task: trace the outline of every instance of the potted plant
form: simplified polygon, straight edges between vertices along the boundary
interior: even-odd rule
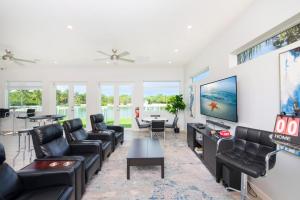
[[[166,110],[171,113],[175,115],[175,117],[178,117],[178,112],[184,110],[186,107],[186,105],[183,100],[183,95],[177,95],[170,97],[167,103]],[[174,130],[175,133],[179,133],[179,128],[176,122]]]

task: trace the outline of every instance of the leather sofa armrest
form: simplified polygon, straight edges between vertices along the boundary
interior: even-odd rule
[[[99,143],[94,141],[87,141],[89,142],[79,143],[71,143],[70,146],[71,151],[73,154],[80,153],[78,154],[85,153],[94,153],[98,154],[101,151]]]
[[[232,138],[222,138],[218,140],[217,145],[217,153],[220,153],[228,151],[232,149],[233,149],[234,145],[234,139]]]
[[[74,186],[75,182],[75,178],[74,171],[72,170],[58,170],[52,171],[54,170],[49,171],[45,170],[40,171],[28,170],[22,170],[17,172],[17,173],[21,180],[26,190],[27,189],[34,189],[43,187],[47,187],[61,185]]]
[[[97,143],[99,146],[101,150],[102,148],[102,140],[98,139],[94,139],[88,138],[85,140],[75,141],[70,144],[78,144],[79,142],[79,144],[83,143],[84,144]]]
[[[117,132],[121,132],[124,133],[124,127],[122,126],[108,125],[107,128],[111,130],[113,130]]]
[[[102,131],[98,132],[88,132],[88,138],[86,139],[96,140],[94,139],[99,140],[108,141],[112,141],[114,136],[113,133],[112,133],[105,131],[100,132]]]

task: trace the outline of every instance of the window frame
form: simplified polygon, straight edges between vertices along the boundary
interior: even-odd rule
[[[173,95],[177,95],[181,94],[182,88],[182,81],[178,80],[171,80],[165,81],[157,80],[153,81],[145,80],[142,82],[143,90],[143,112],[148,113],[156,112],[160,112],[165,111],[165,108],[167,104],[167,102],[162,106],[157,106],[158,109],[157,110],[152,108],[153,109],[148,110],[144,109],[146,108],[145,103],[145,88],[162,88],[161,86],[147,87],[145,87],[145,83],[178,83],[178,92],[179,93]],[[176,88],[177,86],[172,86],[168,88]],[[152,104],[147,104],[150,105]],[[167,96],[166,94],[165,96]],[[171,96],[173,96],[172,94]],[[155,107],[154,105],[153,107]]]
[[[11,108],[15,107],[16,108],[16,112],[26,112],[28,108],[29,109],[31,108],[36,110],[38,112],[42,112],[43,110],[43,85],[41,81],[8,81],[6,82],[5,93],[5,103],[6,107]],[[35,90],[39,90],[41,93],[40,105],[26,105],[14,106],[9,104],[11,104],[10,99],[10,92],[13,90],[28,90],[26,91]]]

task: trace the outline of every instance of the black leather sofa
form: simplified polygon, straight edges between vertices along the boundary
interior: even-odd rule
[[[63,125],[66,137],[69,143],[78,143],[78,142],[82,143],[94,141],[99,143],[101,151],[101,153],[100,157],[102,158],[101,161],[108,157],[111,154],[112,150],[111,138],[110,137],[106,137],[106,135],[102,135],[95,133],[91,132],[87,132],[84,128],[83,130],[83,125],[81,119],[77,118],[79,119],[75,119],[64,121]]]
[[[101,151],[98,143],[96,142],[70,144],[69,144],[63,136],[63,129],[61,125],[57,124],[52,124],[44,126],[33,129],[32,134],[33,143],[37,159],[48,158],[63,159],[70,160],[72,159],[81,161],[84,171],[85,176],[83,176],[82,186],[83,192],[85,187],[84,183],[91,179],[92,176],[100,170],[100,153]]]
[[[104,121],[104,117],[103,114],[96,114],[94,115],[90,115],[90,119],[92,127],[92,130],[94,133],[107,134],[109,133],[113,135],[114,138],[113,143],[113,151],[114,151],[118,144],[123,144],[124,140],[124,127],[120,126],[112,125],[106,125]]]
[[[61,171],[57,170],[53,171],[49,170],[50,171],[42,170],[44,171],[26,172],[15,172],[9,165],[5,163],[5,153],[3,145],[0,142],[0,199],[3,200],[42,200],[64,200],[75,199],[74,187],[74,173],[65,171]]]
[[[246,199],[247,193],[247,177],[248,175],[254,178],[265,176],[268,170],[272,169],[275,165],[276,159],[275,152],[276,154],[276,144],[273,143],[270,138],[271,132],[255,129],[245,127],[237,126],[235,132],[235,137],[231,140],[225,140],[218,142],[216,161],[217,162],[216,177],[217,183],[223,178],[223,167],[226,167],[228,169],[240,172],[242,176],[241,181],[241,193],[242,199]]]

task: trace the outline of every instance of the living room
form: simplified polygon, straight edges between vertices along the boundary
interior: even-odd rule
[[[0,171],[0,199],[40,199],[37,190],[49,187],[23,178],[44,170],[37,170],[33,173],[32,166],[49,159],[59,173],[70,176],[73,172],[76,180],[65,191],[65,195],[56,198],[49,195],[49,199],[244,199],[291,199],[297,199],[299,174],[296,167],[299,163],[299,140],[296,136],[283,145],[281,140],[266,139],[275,152],[267,159],[270,170],[265,167],[258,178],[231,163],[223,163],[218,151],[209,156],[217,166],[212,174],[210,164],[193,153],[195,145],[188,144],[188,127],[193,127],[193,144],[199,135],[209,128],[209,137],[224,129],[234,140],[239,127],[246,127],[250,130],[263,130],[276,137],[274,126],[279,117],[297,119],[297,105],[292,111],[283,109],[283,94],[297,94],[283,88],[284,59],[287,52],[298,52],[299,44],[300,2],[296,0],[276,1],[267,0],[195,1],[139,1],[135,0],[117,1],[51,1],[37,2],[33,0],[25,2],[2,0],[0,4],[0,21],[2,25],[0,41],[0,109],[8,109],[0,119],[0,142],[5,147],[6,159],[0,147],[1,166]],[[205,86],[234,77],[235,99],[234,120],[211,114],[215,110],[220,110],[221,104],[210,104],[210,114],[204,112],[202,94]],[[90,146],[101,151],[83,181],[76,175],[84,161],[71,158],[70,152],[41,156],[46,140],[58,139],[75,152],[85,151],[73,143]],[[263,53],[257,48],[252,55],[246,53],[252,48],[275,37],[279,37],[296,29],[293,42],[282,42],[280,47],[272,48]],[[7,177],[3,167],[5,163],[18,173],[20,184],[12,196],[10,184],[2,188],[3,184],[15,179],[14,175]],[[159,159],[141,162],[135,161],[144,151],[142,147],[148,146]],[[185,108],[172,110],[168,108],[174,95],[182,99]],[[85,138],[82,144],[72,137],[76,125]],[[65,171],[58,166],[63,159],[72,166]],[[226,174],[238,183],[238,188],[232,187],[226,178]],[[56,134],[47,138],[47,127],[55,128]],[[103,133],[113,138],[110,142],[103,136],[97,136],[99,127]],[[163,122],[163,129],[156,132],[154,122]],[[36,102],[26,103],[29,94],[39,94],[32,98]],[[34,116],[28,116],[28,109],[35,109]],[[221,170],[220,178],[217,172],[218,164]],[[205,144],[200,151],[207,152]],[[205,128],[198,129],[201,123]],[[29,189],[32,184],[35,192]],[[300,83],[293,79],[293,84]],[[114,126],[123,127],[109,129]]]

